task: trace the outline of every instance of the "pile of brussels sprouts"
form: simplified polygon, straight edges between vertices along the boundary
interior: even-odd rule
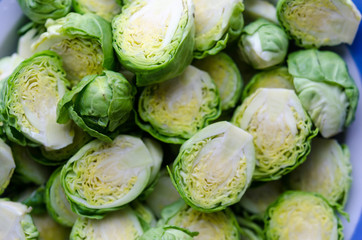
[[[340,134],[354,121],[359,93],[344,61],[330,46],[352,43],[362,16],[350,0],[284,0],[274,1],[252,0],[106,0],[100,1],[72,0],[17,0],[29,21],[20,29],[17,53],[0,59],[0,239],[98,239],[125,239],[129,240],[172,239],[222,240],[257,239],[343,239],[342,217],[349,219],[344,209],[351,183],[350,153]]]

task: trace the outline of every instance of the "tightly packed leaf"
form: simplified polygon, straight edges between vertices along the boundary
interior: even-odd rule
[[[122,13],[115,17],[112,22],[113,38],[113,46],[116,52],[120,62],[124,67],[136,74],[136,82],[138,86],[144,86],[164,81],[180,75],[191,62],[193,57],[194,43],[195,39],[194,34],[194,8],[191,0],[135,0],[128,4],[123,8]]]
[[[276,180],[294,169],[305,160],[310,151],[311,139],[316,136],[319,130],[314,130],[312,122],[303,107],[297,96],[293,90],[273,88],[260,88],[243,101],[242,105],[238,107],[235,111],[232,119],[232,123],[250,133],[253,137],[253,142],[255,146],[256,167],[253,175],[254,180],[263,181]]]
[[[220,106],[220,100],[216,84],[214,82],[207,73],[192,66],[188,66],[184,73],[180,76],[162,83],[157,84],[144,88],[138,100],[138,117],[135,121],[141,129],[148,132],[154,137],[164,142],[181,144],[191,137],[199,130],[208,125],[209,122],[215,119],[219,116],[221,111]]]
[[[253,175],[255,164],[255,154],[252,136],[248,133],[237,127],[227,122],[217,122],[206,127],[198,132],[181,146],[179,153],[173,164],[171,178],[176,188],[186,203],[195,209],[204,212],[212,212],[219,211],[239,201],[250,183]]]
[[[60,123],[66,123],[71,119],[81,128],[90,135],[104,141],[111,141],[110,135],[122,124],[126,122],[133,108],[134,97],[136,93],[136,89],[124,78],[122,74],[111,71],[104,71],[99,75],[88,75],[70,91],[66,93],[58,104],[57,113],[57,121]]]
[[[42,145],[51,150],[62,148],[72,143],[74,134],[70,124],[60,124],[56,123],[56,105],[65,93],[68,82],[65,78],[65,73],[62,67],[62,63],[59,56],[53,52],[49,51],[45,51],[37,54],[21,63],[14,71],[7,81],[2,90],[1,112],[2,118],[6,120],[3,127],[9,140],[21,145]]]
[[[198,233],[194,234],[183,229],[175,226],[164,226],[162,227],[152,228],[145,232],[139,239],[140,240],[152,240],[156,239],[161,240],[191,240],[196,239],[192,237]]]

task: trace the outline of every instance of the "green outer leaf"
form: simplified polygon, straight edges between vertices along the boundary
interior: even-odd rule
[[[71,205],[72,211],[78,214],[78,215],[94,219],[99,219],[103,218],[106,213],[117,210],[123,208],[126,204],[135,199],[139,196],[146,187],[148,183],[151,172],[151,169],[146,166],[151,166],[152,160],[146,158],[148,157],[142,154],[147,154],[144,152],[140,153],[139,159],[134,159],[138,164],[142,163],[145,167],[143,171],[137,177],[137,182],[133,186],[138,182],[141,181],[142,184],[139,186],[139,190],[136,193],[132,192],[133,195],[128,194],[119,199],[107,204],[99,205],[93,205],[89,203],[76,192],[72,192],[69,186],[73,183],[67,181],[67,177],[74,174],[73,169],[77,161],[82,161],[83,156],[102,147],[110,148],[114,145],[109,145],[109,143],[101,141],[97,139],[90,142],[81,148],[63,167],[61,171],[61,183],[64,190],[65,194]],[[132,136],[124,135],[119,135],[120,138],[126,137],[137,138]],[[149,153],[147,148],[145,147],[147,152]],[[114,141],[118,139],[112,140]],[[134,141],[138,141],[137,139]]]
[[[4,122],[3,128],[6,134],[7,138],[11,141],[16,143],[22,146],[26,146],[35,147],[39,146],[40,144],[26,136],[21,132],[21,128],[16,117],[10,113],[10,108],[9,110],[8,105],[12,98],[12,93],[14,90],[14,83],[21,72],[23,68],[27,67],[29,65],[37,58],[45,57],[50,59],[57,69],[59,73],[58,87],[60,83],[66,87],[70,84],[65,78],[65,73],[62,67],[61,59],[60,59],[59,55],[52,51],[47,50],[40,52],[36,53],[31,57],[25,60],[19,64],[12,74],[8,79],[6,84],[1,88],[0,103],[1,104],[0,109],[1,118]]]
[[[225,111],[235,107],[235,106],[240,99],[240,96],[242,92],[243,84],[243,80],[239,70],[236,64],[230,56],[223,52],[221,52],[215,55],[207,57],[201,60],[195,61],[194,65],[200,69],[208,72],[212,79],[213,79],[219,90],[219,95],[220,95],[222,111]],[[220,89],[224,85],[232,85],[233,92],[221,92]],[[222,76],[225,79],[221,79]],[[222,73],[226,72],[225,75]]]
[[[42,24],[49,18],[55,19],[63,17],[69,13],[71,9],[72,4],[72,0],[17,0],[24,14],[28,17],[34,22]]]
[[[196,125],[196,129],[193,131],[184,131],[181,133],[175,133],[165,128],[169,126],[159,126],[155,120],[149,116],[145,108],[149,106],[145,98],[151,96],[150,98],[157,97],[157,91],[161,85],[166,83],[161,83],[157,85],[153,85],[145,87],[142,92],[138,100],[138,112],[135,116],[136,124],[143,130],[147,132],[155,138],[165,143],[180,144],[184,143],[188,139],[196,133],[196,132],[210,124],[211,122],[219,117],[221,113],[220,99],[217,87],[212,79],[208,76],[204,80],[204,76],[200,76],[200,79],[195,79],[195,80],[203,81],[203,87],[202,89],[204,98],[203,103],[200,108],[201,112],[200,114],[206,112],[199,121],[194,120],[193,124]],[[202,72],[193,67],[189,66],[185,71],[179,78],[186,76],[186,71],[194,71],[196,70]],[[204,99],[210,96],[215,98],[211,99]],[[173,79],[168,81],[174,81],[178,79]]]
[[[23,200],[20,202],[32,208],[31,213],[32,214],[41,214],[46,213],[45,198],[45,187],[46,186],[42,185],[41,186],[37,188],[28,196]],[[18,201],[21,199],[17,200]]]
[[[359,97],[359,91],[354,81],[349,74],[347,65],[343,59],[336,53],[329,51],[320,51],[316,49],[312,49],[308,50],[302,50],[291,53],[288,57],[288,72],[295,78],[305,78],[315,82],[319,82],[341,87],[344,91],[348,99],[349,105],[346,118],[344,125],[345,127],[349,126],[354,119]],[[301,93],[297,89],[298,96]]]
[[[264,240],[265,238],[264,232],[262,227],[255,222],[255,218],[254,220],[253,217],[250,217],[246,215],[244,216],[237,216],[237,220],[239,228],[240,235],[242,236],[241,239],[252,240]]]
[[[231,123],[224,121],[211,124],[198,132],[181,146],[179,153],[172,166],[172,172],[168,166],[167,167],[168,171],[173,184],[182,198],[188,205],[197,210],[202,212],[209,213],[219,211],[224,209],[240,200],[249,185],[251,181],[252,173],[254,170],[255,165],[254,146],[251,142],[251,135],[242,129],[238,129],[239,131],[238,135],[243,136],[236,140],[245,142],[240,143],[240,147],[245,148],[252,146],[252,149],[246,149],[243,153],[246,159],[245,161],[246,169],[245,185],[240,189],[234,189],[237,193],[237,195],[230,199],[228,195],[222,196],[222,199],[212,207],[208,207],[206,208],[199,203],[192,199],[185,189],[184,178],[188,177],[180,173],[184,161],[189,161],[193,162],[195,157],[197,156],[203,146],[201,143],[214,138],[228,131],[229,126],[234,127]],[[252,159],[248,159],[251,153]],[[228,139],[229,144],[232,139]],[[198,148],[196,150],[192,148]]]
[[[308,195],[313,198],[318,198],[322,200],[326,205],[326,206],[330,207],[330,210],[334,212],[333,208],[327,200],[322,196],[318,194],[300,191],[286,191],[273,203],[269,206],[264,217],[264,223],[265,227],[264,229],[265,235],[267,240],[274,240],[270,234],[270,226],[271,214],[273,213],[273,209],[278,208],[278,205],[283,204],[283,202],[288,201],[289,198],[294,198],[298,196],[299,195]],[[340,219],[339,220],[338,216],[334,213],[337,223],[338,240],[342,240],[344,239],[343,234],[343,226]],[[305,210],[308,211],[308,209]]]
[[[58,167],[53,173],[49,179],[46,185],[45,192],[45,199],[46,207],[50,216],[58,223],[64,226],[72,227],[78,217],[79,216],[72,212],[70,204],[66,198],[63,188],[60,181],[60,174],[63,167]],[[57,198],[53,200],[52,196]],[[51,193],[54,192],[54,194]]]
[[[118,41],[123,38],[119,28],[126,24],[120,21],[124,13],[133,10],[134,5],[137,5],[139,1],[133,1],[123,9],[122,13],[114,18],[112,22],[113,36],[113,47],[121,64],[127,69],[136,74],[136,86],[145,86],[165,81],[180,75],[191,62],[193,58],[194,38],[194,19],[192,16],[193,11],[191,0],[182,0],[189,8],[182,18],[185,18],[185,25],[178,28],[177,35],[174,39],[178,42],[177,48],[171,50],[171,52],[165,52],[163,58],[168,60],[161,62],[150,61],[146,63],[140,63],[135,56],[129,56],[124,53]]]
[[[65,22],[59,30],[60,34],[63,34],[67,36],[72,37],[92,38],[97,40],[101,45],[104,57],[103,62],[103,67],[106,69],[113,69],[115,65],[113,48],[112,45],[112,31],[110,23],[101,17],[95,14],[87,13],[83,15],[75,13],[69,13],[65,18]]]
[[[139,239],[140,240],[153,240],[157,239],[168,240],[190,240],[195,239],[192,237],[197,235],[197,233],[188,231],[188,230],[179,227],[173,226],[161,226],[163,227],[152,228],[145,232]]]
[[[244,19],[242,15],[242,14],[244,10],[244,6],[243,1],[239,1],[234,7],[231,15],[229,21],[228,28],[227,28],[225,33],[224,34],[220,39],[216,41],[213,39],[210,41],[214,42],[213,46],[207,50],[201,50],[195,49],[194,52],[194,57],[197,59],[202,59],[208,56],[209,55],[215,55],[220,52],[227,47],[228,44],[238,39],[242,32],[244,25]]]

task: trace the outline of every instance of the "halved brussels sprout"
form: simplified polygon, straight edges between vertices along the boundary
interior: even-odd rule
[[[25,59],[16,53],[15,53],[10,56],[6,57],[0,59],[0,81],[2,81],[9,77],[16,68],[16,67]]]
[[[349,74],[347,66],[343,59],[336,53],[329,51],[321,51],[314,49],[309,50],[302,50],[291,53],[288,57],[288,67],[289,73],[293,76],[294,86],[300,100],[312,119],[315,126],[319,128],[322,136],[326,138],[333,136],[342,131],[344,127],[349,126],[354,119],[359,96],[359,91],[354,81]]]
[[[255,165],[255,153],[252,136],[243,130],[227,122],[217,122],[202,129],[182,145],[179,154],[173,164],[171,176],[173,183],[180,194],[187,204],[200,211],[207,212],[213,212],[221,210],[239,201],[251,181]]]
[[[65,226],[72,227],[78,217],[78,215],[74,213],[71,209],[70,203],[67,199],[63,188],[61,184],[60,174],[62,168],[60,167],[53,172],[46,185],[45,196],[45,201],[48,212],[53,219],[60,224]]]
[[[184,229],[174,226],[161,226],[163,227],[152,228],[145,232],[139,239],[140,240],[156,240],[154,239],[161,240],[191,240],[196,239],[192,237],[198,234],[196,233],[192,233]]]
[[[114,55],[112,45],[112,33],[110,23],[97,15],[88,13],[83,15],[75,13],[69,13],[67,16],[56,20],[48,19],[45,25],[47,31],[41,34],[37,41],[32,44],[32,51],[38,52],[44,50],[51,50],[56,52],[62,57],[64,69],[67,74],[67,78],[73,87],[85,76],[93,74],[99,74],[105,69],[112,69],[114,66]]]
[[[180,200],[170,205],[163,209],[161,213],[162,217],[158,225],[171,225],[179,227],[184,228],[192,232],[198,232],[199,234],[193,238],[196,240],[210,240],[214,239],[233,240],[240,240],[238,225],[237,221],[234,214],[230,209],[226,208],[225,210],[211,213],[207,213],[201,212],[192,208],[185,203],[181,198]]]
[[[72,5],[72,0],[17,0],[21,8],[23,13],[31,20],[36,23],[40,23],[41,24],[45,23],[48,18],[57,19],[66,16],[70,12]]]
[[[284,188],[281,180],[277,180],[275,181],[269,181],[256,186],[251,185],[250,189],[249,187],[237,205],[241,207],[244,210],[254,215],[254,217],[263,219],[264,214],[266,210],[269,206],[272,203],[284,192]]]
[[[119,0],[104,0],[100,1],[96,0],[73,0],[73,5],[74,11],[82,14],[87,13],[93,13],[98,15],[102,17],[106,20],[110,22],[111,22],[114,17],[120,13],[121,13],[121,6],[119,2]]]
[[[2,100],[1,114],[4,119],[4,129],[9,140],[21,145],[41,145],[50,150],[62,148],[72,143],[73,139],[73,130],[69,124],[60,124],[56,123],[56,105],[66,91],[67,82],[60,57],[52,51],[44,51],[34,55],[21,63],[14,71],[3,88],[1,96]]]
[[[71,228],[69,228],[59,224],[52,219],[47,213],[43,213],[45,214],[31,214],[34,224],[38,230],[39,232],[39,239],[42,240],[65,240],[69,239]]]
[[[289,73],[287,67],[280,67],[270,70],[265,70],[254,75],[247,85],[245,87],[243,92],[242,99],[244,99],[253,93],[259,88],[275,88],[294,89],[293,81],[293,77]]]
[[[8,185],[10,181],[14,171],[15,167],[15,162],[13,158],[11,148],[0,138],[0,189],[0,195],[2,194]]]
[[[33,183],[39,185],[45,184],[50,176],[53,169],[48,167],[44,166],[36,161],[29,151],[28,147],[24,147],[14,143],[10,145],[12,150],[12,154],[15,162],[16,168],[13,176],[15,181],[23,183]]]
[[[138,86],[144,86],[164,81],[180,75],[191,62],[193,57],[194,41],[194,13],[193,2],[189,0],[135,0],[123,7],[122,13],[115,17],[112,22],[113,36],[113,46],[117,54],[122,66],[136,74],[136,81]]]
[[[278,198],[268,209],[265,218],[265,227],[266,239],[274,240],[291,239],[295,240],[316,239],[325,239],[334,240],[343,239],[342,225],[341,224],[333,209],[321,195],[299,191],[287,191]]]
[[[119,73],[111,71],[104,71],[99,75],[90,75],[85,77],[70,91],[64,95],[58,104],[57,111],[57,123],[67,123],[71,119],[81,128],[90,135],[104,141],[112,142],[110,135],[122,124],[126,122],[133,108],[134,97],[136,93],[136,89]]]
[[[340,145],[335,139],[327,139],[317,138],[312,140],[312,148],[311,153],[307,156],[307,161],[297,168],[287,176],[287,180],[288,184],[291,189],[318,193],[327,199],[331,205],[336,206],[341,212],[347,201],[348,195],[352,180],[351,174],[352,168],[350,161],[350,155],[348,147],[345,145]]]
[[[63,167],[61,174],[61,182],[67,197],[71,204],[73,211],[80,215],[92,218],[102,218],[106,212],[113,211],[121,208],[126,204],[137,198],[147,186],[149,182],[151,174],[151,169],[154,163],[153,157],[144,143],[140,138],[126,135],[119,135],[110,143],[103,142],[99,140],[95,140],[87,144],[74,155]]]
[[[129,207],[126,207],[121,210],[113,212],[108,214],[102,219],[78,218],[73,227],[71,232],[70,239],[73,240],[88,240],[101,239],[134,240],[138,240],[140,236],[145,232],[138,218],[133,210]]]
[[[199,130],[206,126],[210,121],[215,119],[219,116],[221,111],[220,106],[220,100],[217,88],[214,82],[207,73],[192,66],[188,66],[184,73],[180,76],[162,83],[149,86],[144,88],[139,98],[138,107],[138,114],[139,116],[136,120],[137,125],[144,130],[148,132],[154,137],[166,143],[174,143],[181,144],[192,136]]]
[[[234,124],[250,133],[253,137],[253,141],[255,146],[256,166],[253,177],[254,180],[263,181],[275,180],[288,173],[304,162],[310,151],[311,139],[317,135],[318,129],[314,130],[312,122],[294,91],[293,90],[273,88],[260,88],[246,99],[235,111],[232,120]]]
[[[250,64],[253,68],[258,69],[265,69],[274,66],[283,62],[287,54],[288,48],[289,43],[287,34],[277,25],[268,21],[264,19],[259,19],[249,24],[244,28],[240,39],[238,43],[238,51],[240,56],[246,63]]]
[[[194,65],[200,69],[207,72],[214,81],[217,86],[219,93],[221,101],[221,107],[224,111],[232,108],[236,105],[239,100],[242,91],[243,83],[242,77],[238,68],[235,62],[225,53],[221,52],[216,55],[211,56],[195,62]]]
[[[196,29],[195,36],[195,44],[194,57],[200,59],[210,55],[215,55],[226,47],[228,43],[238,38],[242,31],[244,24],[243,14],[244,9],[243,0],[225,0],[221,1],[215,0],[194,0],[195,10],[195,25]]]
[[[337,45],[341,43],[346,43],[351,44],[355,38],[361,18],[361,14],[351,0],[279,0],[277,6],[277,15],[280,23],[291,38],[295,40],[296,44],[302,47],[316,47]]]
[[[29,213],[32,209],[22,204],[17,202],[13,202],[6,199],[0,199],[0,220],[1,224],[0,233],[2,239],[8,239],[31,240],[37,240],[39,235],[39,234],[35,226]]]
[[[169,205],[181,198],[178,192],[172,183],[171,179],[166,169],[162,169],[164,170],[161,170],[161,175],[151,194],[145,199],[145,201],[147,205],[153,212],[156,216],[156,217],[160,218],[161,216],[161,210],[168,205]]]
[[[247,20],[251,20],[254,21],[260,18],[263,18],[267,20],[276,24],[279,24],[277,17],[275,4],[262,0],[245,0],[244,5],[245,3],[245,10],[244,15]]]

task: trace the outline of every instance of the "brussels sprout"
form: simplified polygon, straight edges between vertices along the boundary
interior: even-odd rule
[[[169,175],[167,171],[163,169],[160,174],[161,174],[160,178],[159,178],[157,183],[154,188],[152,193],[145,199],[147,205],[153,212],[156,216],[156,217],[160,218],[161,216],[161,210],[168,205],[180,199],[180,195],[176,189],[173,185]]]
[[[43,214],[32,214],[31,213],[34,224],[38,230],[39,232],[39,240],[65,240],[69,239],[71,228],[66,227],[61,225],[56,222],[46,213]]]
[[[198,234],[189,232],[186,230],[178,227],[172,226],[162,226],[164,227],[152,228],[150,229],[143,234],[139,239],[140,240],[155,240],[153,239],[162,240],[171,240],[169,239],[176,240],[191,240],[196,239],[192,237]]]
[[[70,240],[82,240],[105,239],[130,240],[138,240],[144,231],[138,218],[133,210],[129,207],[125,207],[122,210],[114,212],[108,214],[102,219],[78,218],[73,227],[70,236]]]
[[[94,0],[88,1],[90,0],[73,0],[73,7],[75,11],[82,14],[87,13],[93,13],[98,15],[110,22],[117,15],[121,12],[121,5],[120,5],[118,0],[104,0],[100,1]]]
[[[191,138],[182,145],[178,156],[173,164],[171,176],[173,183],[180,194],[187,204],[200,211],[207,212],[212,212],[221,210],[239,201],[251,181],[255,165],[255,153],[254,146],[252,142],[252,136],[243,130],[227,122],[217,122],[206,127],[198,132]]]
[[[61,184],[60,174],[62,168],[60,167],[55,170],[49,179],[46,185],[45,196],[45,201],[48,212],[53,219],[58,223],[64,226],[72,227],[78,217],[78,215],[74,213],[71,209],[71,205],[67,199]]]
[[[73,139],[73,131],[69,124],[56,124],[56,105],[66,91],[67,81],[58,55],[50,51],[45,51],[37,54],[21,63],[13,72],[2,89],[1,114],[4,120],[4,129],[8,138],[12,141],[23,146],[28,145],[32,146],[41,144],[48,149],[60,149],[72,143]]]
[[[148,132],[154,137],[164,142],[178,144],[182,143],[195,134],[199,130],[207,125],[210,121],[215,119],[219,116],[221,111],[220,106],[220,100],[217,88],[214,82],[207,73],[189,65],[184,73],[180,76],[162,83],[149,86],[144,88],[139,98],[138,107],[138,112],[139,116],[136,120],[137,125],[142,129]]]
[[[64,166],[61,172],[61,182],[66,195],[72,206],[72,210],[80,215],[92,218],[102,218],[105,213],[119,209],[139,196],[148,184],[151,174],[151,169],[154,163],[153,157],[144,143],[140,138],[126,135],[119,135],[110,143],[95,140],[87,144],[76,153]]]
[[[13,174],[15,167],[15,162],[13,158],[11,148],[0,138],[0,189],[0,195],[2,194],[8,185]]]
[[[342,211],[347,199],[352,180],[351,175],[352,167],[350,161],[350,154],[347,145],[339,145],[337,141],[332,139],[327,139],[317,138],[312,140],[312,148],[311,153],[307,156],[307,161],[297,168],[287,176],[287,180],[288,184],[292,189],[297,190],[319,193],[328,200],[330,204],[337,207]]]
[[[90,75],[85,77],[70,91],[65,94],[58,104],[57,113],[57,123],[67,123],[70,118],[82,129],[92,136],[104,141],[112,142],[111,138],[108,136],[127,120],[133,108],[133,103],[136,90],[121,74],[111,71],[104,71],[99,75]]]
[[[246,99],[235,111],[232,120],[234,124],[248,132],[254,137],[253,140],[255,146],[256,164],[255,171],[253,177],[254,180],[263,181],[275,180],[288,173],[304,162],[310,151],[311,139],[317,135],[318,130],[313,130],[313,125],[311,120],[293,90],[273,88],[260,88]]]
[[[287,67],[280,67],[270,70],[266,70],[258,73],[253,76],[253,77],[245,87],[243,92],[242,99],[244,99],[253,93],[259,88],[277,88],[294,89],[293,83],[293,79],[292,75],[289,74]]]
[[[277,6],[277,16],[280,23],[291,38],[295,40],[296,44],[302,47],[316,47],[337,45],[341,43],[346,43],[351,44],[355,38],[361,18],[361,14],[351,0],[279,0]]]
[[[264,19],[259,19],[249,24],[244,28],[240,39],[238,43],[238,51],[242,59],[256,69],[265,69],[274,66],[283,62],[287,54],[289,42],[286,34],[279,26]]]
[[[37,240],[39,235],[39,234],[35,226],[29,213],[32,209],[20,203],[10,201],[6,199],[0,199],[0,219],[1,225],[0,234],[2,239],[8,239],[31,240]]]
[[[207,213],[201,212],[192,208],[185,203],[181,198],[180,200],[170,205],[163,209],[161,215],[162,217],[158,224],[161,225],[172,225],[187,229],[192,232],[198,232],[199,234],[193,238],[196,240],[208,240],[215,239],[236,240],[240,240],[238,225],[237,221],[234,214],[231,210],[227,208],[221,211],[211,213]]]
[[[85,76],[93,74],[100,74],[105,69],[112,69],[114,66],[114,55],[112,45],[112,33],[110,23],[95,14],[85,14],[69,13],[67,16],[56,20],[48,19],[45,25],[48,30],[41,34],[38,40],[32,44],[32,51],[52,50],[56,52],[62,57],[64,69],[67,74],[67,78],[73,87]]]
[[[244,11],[243,0],[225,0],[221,1],[215,0],[212,1],[208,0],[194,0],[195,10],[195,25],[196,29],[195,36],[195,44],[194,57],[200,59],[210,55],[215,55],[226,47],[228,43],[237,39],[241,34],[244,23],[242,12]]]
[[[359,91],[354,81],[349,74],[346,64],[342,58],[334,52],[312,49],[310,50],[303,50],[291,53],[288,57],[288,67],[289,73],[293,76],[294,86],[300,100],[312,119],[315,126],[319,128],[322,136],[326,138],[333,136],[342,131],[344,127],[349,126],[354,119],[359,96]]]
[[[72,5],[72,0],[17,0],[24,14],[32,20],[33,22],[42,24],[45,23],[48,18],[57,19],[63,17],[69,13],[71,9]]]
[[[236,64],[226,53],[221,52],[218,54],[213,56],[209,56],[201,60],[195,62],[194,65],[200,69],[207,72],[211,77],[214,81],[217,86],[219,93],[221,101],[221,107],[223,111],[228,110],[232,108],[236,105],[239,100],[243,86],[243,82],[242,77]]]
[[[250,186],[245,193],[238,204],[240,206],[246,211],[254,215],[254,217],[262,219],[266,210],[270,204],[274,202],[284,191],[282,182],[280,179],[275,181],[271,181],[261,184],[257,186]]]
[[[36,161],[29,151],[28,147],[24,147],[14,143],[10,145],[12,150],[12,154],[15,162],[16,168],[13,176],[13,180],[22,183],[33,183],[39,185],[45,184],[50,176],[53,169],[42,165]]]
[[[16,53],[15,53],[10,56],[6,57],[0,59],[0,81],[2,81],[9,77],[16,68],[16,67],[25,59]]]
[[[164,81],[180,75],[191,62],[193,57],[194,41],[194,15],[193,2],[189,0],[135,0],[128,4],[123,8],[122,13],[115,17],[112,22],[113,36],[113,46],[122,65],[123,66],[136,74],[136,82],[138,86],[144,86]]]
[[[332,240],[343,239],[342,226],[338,218],[329,204],[324,198],[317,194],[295,191],[287,191],[278,198],[268,209],[265,218],[265,227],[266,239],[270,240],[279,239],[281,240],[286,239],[304,240],[305,239],[327,239]]]
[[[245,0],[244,5],[245,3],[245,10],[244,15],[247,20],[251,20],[254,21],[260,18],[263,18],[267,20],[276,24],[279,24],[277,17],[275,4],[262,0]]]

